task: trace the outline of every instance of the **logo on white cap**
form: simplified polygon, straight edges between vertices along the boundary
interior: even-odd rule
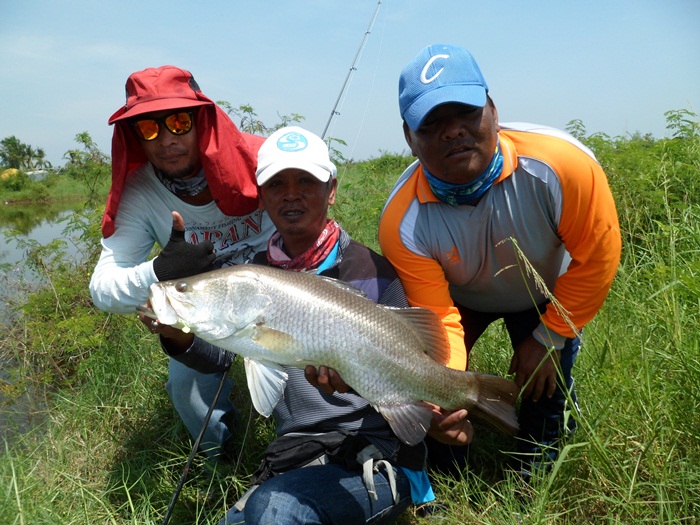
[[[430,59],[426,64],[421,72],[420,81],[424,84],[428,84],[434,81],[444,71],[444,67],[440,68],[432,77],[428,78],[426,77],[427,71],[429,68],[437,59],[442,58],[446,59],[450,56],[446,54],[439,54],[430,58]]]
[[[306,137],[300,133],[296,132],[290,132],[283,135],[278,139],[277,144],[278,149],[285,152],[295,152],[302,151],[308,147],[308,141]]]

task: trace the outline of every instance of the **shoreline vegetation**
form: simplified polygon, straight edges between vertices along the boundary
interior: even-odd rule
[[[700,229],[700,128],[696,114],[684,110],[667,112],[670,139],[638,135],[618,137],[587,133],[581,121],[572,121],[566,129],[591,148],[606,171],[616,199],[623,236],[623,259],[605,307],[585,329],[582,348],[574,370],[581,407],[578,432],[567,442],[552,472],[536,476],[528,486],[506,470],[507,450],[512,449],[512,439],[478,428],[469,452],[469,467],[460,478],[436,477],[433,488],[442,507],[440,524],[697,523],[700,515]],[[0,445],[0,523],[24,525],[38,523],[140,525],[161,523],[192,445],[164,390],[168,361],[153,338],[133,316],[108,315],[92,306],[87,285],[100,248],[99,223],[109,181],[108,158],[99,156],[70,173],[60,172],[88,204],[67,222],[65,236],[82,247],[80,261],[65,260],[57,246],[30,246],[29,265],[42,274],[47,285],[30,293],[24,303],[12,305],[12,319],[0,332],[0,361],[16,363],[0,380],[0,398],[19,399],[29,391],[40,397],[39,405],[7,404],[0,411],[21,410],[32,425],[4,430]],[[241,414],[233,463],[212,471],[198,455],[175,509],[171,523],[216,524],[247,487],[275,427],[252,410],[240,361],[234,365],[234,400]],[[382,152],[378,158],[338,165],[340,186],[332,215],[356,238],[377,250],[376,227],[385,199],[398,176],[412,159],[404,155]],[[502,376],[507,369],[511,354],[506,332],[499,324],[490,327],[470,356],[470,367]],[[409,510],[395,522],[400,525],[417,525],[430,521]]]

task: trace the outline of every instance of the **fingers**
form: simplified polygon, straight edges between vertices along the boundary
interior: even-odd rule
[[[345,382],[337,371],[329,368],[328,371],[330,384],[334,391],[341,393],[347,393],[351,388]]]
[[[327,394],[332,394],[335,390],[332,384],[332,371],[323,365],[318,368],[318,375],[317,373],[318,383],[319,387]]]
[[[437,427],[444,430],[448,430],[452,427],[461,427],[462,422],[467,419],[468,413],[467,409],[460,409],[453,412],[447,412],[447,415],[440,420],[437,424]]]
[[[319,387],[318,377],[318,373],[316,367],[308,364],[305,368],[305,376],[308,382],[315,387]]]
[[[555,376],[548,382],[548,386],[546,390],[546,394],[548,398],[552,398],[557,388],[557,383],[556,376]]]
[[[517,372],[519,363],[518,360],[518,353],[516,350],[513,355],[510,364],[507,374],[513,374]],[[523,386],[521,385],[517,385],[521,387]]]
[[[320,366],[318,369],[310,364],[305,367],[305,376],[310,384],[320,389],[327,394],[331,394],[334,392],[334,388],[331,383],[331,379],[329,375],[329,369],[324,366]]]
[[[320,388],[327,394],[331,394],[335,392],[343,393],[348,392],[350,388],[336,371],[325,366],[315,367],[311,365],[307,365],[305,368],[305,376],[309,383],[316,387]]]
[[[172,227],[169,242],[185,242],[185,233],[184,220],[179,212],[175,211],[172,211]]]
[[[161,326],[157,320],[153,319],[142,314],[138,315],[140,321],[148,328],[150,332],[155,334],[159,330]]]
[[[522,373],[521,379],[525,385],[525,387],[522,393],[523,398],[530,398],[534,402],[538,401],[544,396],[551,398],[556,390],[557,386],[557,373],[556,368],[552,363],[547,363],[532,375],[528,376]],[[516,374],[516,384],[518,384],[518,377]]]
[[[181,346],[186,345],[187,348],[194,338],[193,333],[186,333],[175,327],[165,324],[160,323],[155,319],[146,316],[142,314],[138,314],[139,319],[153,335],[155,334],[174,341]]]
[[[428,434],[439,442],[450,445],[466,445],[470,443],[473,438],[473,428],[471,423],[468,418],[468,412],[463,409],[457,410],[452,412],[441,409],[439,411],[435,411]]]
[[[184,220],[179,212],[175,211],[172,212],[172,217],[173,221],[172,228],[173,230],[182,231],[184,232],[185,229]]]

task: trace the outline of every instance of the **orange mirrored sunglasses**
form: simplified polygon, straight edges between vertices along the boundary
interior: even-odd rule
[[[137,136],[142,140],[149,141],[156,139],[159,135],[162,124],[171,133],[178,136],[186,134],[192,129],[193,119],[193,111],[177,111],[160,118],[150,118],[134,120],[130,122]]]

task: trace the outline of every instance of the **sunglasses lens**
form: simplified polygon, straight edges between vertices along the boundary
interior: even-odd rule
[[[142,119],[134,122],[132,124],[138,136],[145,141],[151,141],[158,137],[160,130],[159,123],[164,123],[168,130],[175,135],[183,135],[189,132],[192,128],[192,114],[187,112],[176,112],[166,116],[165,118]]]
[[[158,135],[159,131],[159,127],[157,121],[152,119],[145,119],[134,122],[134,128],[139,136],[141,138],[148,141],[155,139]]]
[[[186,112],[180,112],[169,115],[165,119],[165,124],[170,132],[176,135],[182,135],[190,131],[192,124],[192,120],[190,114]]]

